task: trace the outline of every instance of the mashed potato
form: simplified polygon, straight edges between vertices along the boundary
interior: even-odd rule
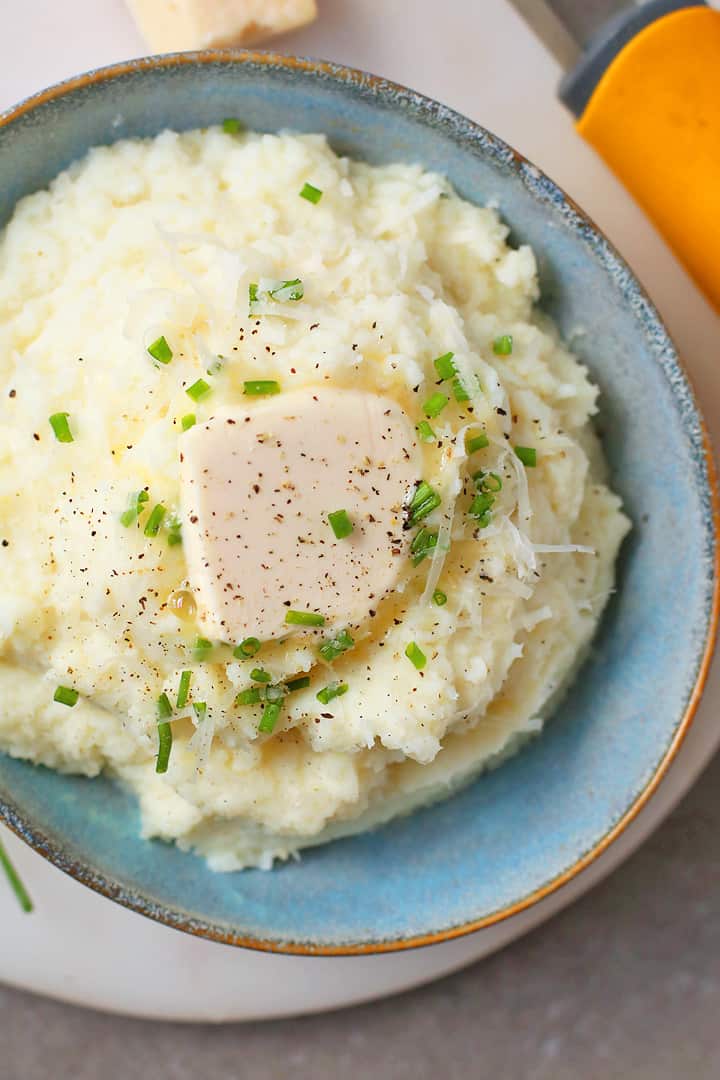
[[[371,826],[449,792],[541,730],[548,709],[588,646],[613,583],[614,560],[628,523],[606,483],[602,457],[589,421],[596,407],[597,388],[534,305],[538,292],[533,251],[509,247],[497,212],[460,201],[443,178],[406,165],[372,167],[337,157],[320,136],[232,135],[213,129],[98,148],[18,206],[0,245],[0,519],[0,748],[67,773],[110,774],[137,794],[145,834],[200,851],[217,870],[270,865],[311,844]],[[295,632],[246,659],[232,654],[235,642],[200,645],[181,534],[180,451],[188,413],[201,425],[215,410],[242,402],[243,380],[262,378],[296,390],[322,385],[381,393],[433,431],[421,445],[423,478],[441,500],[421,524],[437,540],[421,562],[403,552],[401,577],[348,648],[329,665],[318,657],[317,636]],[[286,695],[273,733],[257,732],[264,705],[236,702],[260,662],[279,688],[307,672],[309,685]],[[167,773],[157,774],[158,698],[170,702],[173,744]],[[304,297],[270,304],[268,286],[248,313],[252,284],[301,280]],[[155,364],[146,349],[163,336],[172,348],[172,362]],[[48,418],[64,412],[74,441],[58,442]],[[175,708],[182,671],[192,671],[188,706]],[[316,693],[334,678],[348,691],[323,704]],[[437,416],[424,416],[423,405],[437,392],[450,399]],[[441,382],[433,359],[451,353],[454,377]],[[156,535],[146,535],[149,516],[159,502],[167,511]],[[79,693],[74,707],[53,700],[58,685]],[[197,403],[185,391],[201,377],[211,391]],[[297,196],[306,182],[323,192],[318,203]]]

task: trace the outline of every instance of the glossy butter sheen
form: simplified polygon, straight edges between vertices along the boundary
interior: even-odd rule
[[[408,549],[402,521],[403,504],[421,472],[418,447],[410,419],[394,401],[371,393],[318,387],[282,393],[251,407],[224,409],[183,437],[181,473],[185,550],[202,630],[214,639],[235,640],[250,634],[267,641],[304,628],[286,624],[288,609],[322,614],[326,624],[361,625],[398,579]],[[354,528],[350,535],[337,540],[329,522],[329,513],[345,509]]]

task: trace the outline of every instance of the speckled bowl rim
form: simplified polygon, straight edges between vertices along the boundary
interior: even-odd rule
[[[370,89],[378,98],[395,107],[409,105],[431,117],[435,125],[464,138],[479,137],[485,149],[506,161],[511,160],[515,171],[531,175],[551,196],[574,231],[590,230],[594,240],[594,257],[625,276],[658,340],[663,338],[672,351],[671,365],[684,383],[702,430],[715,544],[712,571],[713,594],[706,639],[693,690],[670,744],[651,778],[620,819],[592,848],[561,873],[526,896],[486,916],[433,933],[371,943],[322,946],[244,936],[153,901],[68,855],[9,803],[0,802],[0,819],[41,856],[82,884],[129,909],[175,929],[216,942],[259,951],[304,956],[343,956],[380,954],[428,946],[456,939],[501,922],[529,909],[564,886],[595,862],[635,819],[658,788],[687,735],[705,687],[716,640],[720,607],[720,502],[716,469],[708,433],[690,378],[664,324],[641,284],[603,232],[559,185],[496,135],[459,113],[411,89],[363,71],[327,61],[272,53],[229,49],[167,54],[131,60],[96,69],[53,85],[0,114],[0,129],[40,106],[80,88],[114,80],[132,72],[220,62],[282,68],[346,86]]]

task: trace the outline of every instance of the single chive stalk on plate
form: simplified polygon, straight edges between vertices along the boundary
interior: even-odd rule
[[[195,702],[192,706],[194,712],[198,723],[202,723],[206,719],[207,713],[207,702]]]
[[[441,496],[424,480],[418,484],[408,508],[409,512],[409,523],[411,526],[416,524],[431,513],[435,509],[441,504]]]
[[[438,532],[426,529],[428,528],[422,527],[415,536],[411,544],[410,551],[413,558],[413,565],[417,566],[434,550],[437,545],[438,539]]]
[[[353,524],[346,510],[340,509],[328,514],[328,521],[337,540],[343,539],[351,535],[354,529]]]
[[[74,707],[79,699],[79,692],[75,689],[59,685],[56,689],[53,698],[54,701],[68,707]]]
[[[176,707],[179,709],[183,708],[188,702],[190,685],[192,676],[191,670],[184,670],[181,674],[178,687],[176,702]]]
[[[405,649],[405,654],[406,656],[417,670],[421,670],[425,667],[427,660],[426,656],[415,642],[410,642]]]
[[[239,119],[232,117],[227,117],[222,122],[222,129],[224,133],[235,135],[241,133],[245,127]]]
[[[272,299],[278,302],[298,301],[304,298],[304,286],[301,279],[297,278],[295,279],[281,281],[278,285],[268,290],[268,296]]]
[[[472,398],[459,377],[453,378],[452,387],[455,400],[459,403],[463,403],[470,400]]]
[[[151,538],[157,536],[166,513],[166,508],[161,504],[156,504],[147,520],[143,531],[145,536]]]
[[[0,842],[0,862],[9,883],[22,909],[26,913],[31,913],[33,910],[33,903],[17,871],[12,863],[2,842]]]
[[[478,491],[495,494],[501,490],[503,485],[501,477],[497,473],[480,470],[473,474],[473,480]]]
[[[149,494],[146,490],[142,489],[130,496],[128,508],[120,515],[120,521],[123,526],[128,527],[135,522],[142,512],[143,504],[149,501]]]
[[[511,354],[513,350],[513,340],[512,335],[506,334],[495,337],[493,344],[493,352],[499,356],[506,356]]]
[[[316,695],[317,699],[321,704],[326,705],[334,699],[347,693],[349,688],[347,683],[342,682],[330,684],[320,690]]]
[[[195,425],[197,421],[196,414],[192,413],[184,415],[181,419],[181,427],[183,432],[188,430]]]
[[[262,668],[253,668],[250,674],[250,678],[255,682],[262,683],[270,683],[272,678],[269,672]]]
[[[313,204],[317,204],[321,199],[323,194],[322,190],[307,182],[305,182],[299,193],[300,197]]]
[[[166,720],[157,724],[158,736],[158,752],[156,760],[156,773],[163,774],[167,772],[173,739],[171,724]]]
[[[259,703],[261,699],[261,691],[259,687],[249,687],[238,693],[235,699],[235,704],[239,706],[244,705],[249,705]]]
[[[470,455],[489,446],[489,440],[487,434],[484,432],[479,432],[472,435],[470,433],[466,436],[465,445],[467,454]]]
[[[172,517],[167,525],[168,537],[167,536],[169,546],[177,546],[182,544],[182,525],[180,521],[177,517]]]
[[[435,391],[424,403],[422,407],[425,416],[431,419],[437,417],[447,405],[449,401],[448,397],[440,391]]]
[[[454,378],[457,374],[455,366],[453,362],[454,356],[454,352],[448,352],[433,360],[433,364],[441,381],[445,381]]]
[[[289,625],[293,625],[315,627],[320,627],[325,625],[325,617],[321,614],[312,612],[289,609],[286,613],[285,618],[285,623]]]
[[[278,701],[266,701],[264,705],[260,722],[258,726],[258,731],[264,734],[272,734],[280,714],[282,703]]]
[[[249,380],[244,382],[243,387],[243,394],[249,396],[263,396],[279,394],[281,391],[280,383],[274,380]]]
[[[147,347],[147,351],[151,357],[159,363],[165,365],[169,364],[173,357],[173,352],[164,335],[160,336]]]
[[[296,692],[309,686],[311,681],[309,676],[300,676],[286,682],[286,688],[289,693]]]
[[[416,425],[416,429],[423,442],[433,442],[437,440],[437,435],[427,420],[422,420]]]
[[[515,446],[514,449],[516,455],[525,467],[535,467],[537,463],[537,453],[535,448],[520,446]]]
[[[59,412],[49,416],[49,422],[54,433],[57,441],[63,443],[72,443],[74,439],[69,426],[68,418],[70,414],[67,412]]]
[[[157,717],[158,721],[168,720],[172,716],[173,710],[167,694],[163,692],[159,696],[157,702]]]
[[[347,630],[342,630],[334,637],[324,642],[319,648],[319,653],[326,661],[331,662],[354,646],[355,642]]]
[[[200,378],[184,390],[186,393],[194,402],[199,402],[209,395],[213,389],[204,379]]]
[[[233,657],[240,659],[253,657],[258,653],[261,648],[262,643],[257,637],[247,637],[240,642],[233,651]]]
[[[193,655],[194,659],[201,662],[207,660],[213,649],[213,643],[209,640],[203,637],[198,636],[193,643]]]
[[[438,606],[444,606],[447,602],[448,597],[447,597],[446,593],[439,589],[436,589],[433,593],[433,602]]]

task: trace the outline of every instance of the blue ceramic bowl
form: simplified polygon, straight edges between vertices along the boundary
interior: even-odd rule
[[[657,787],[691,722],[709,661],[716,621],[716,528],[712,468],[700,415],[667,331],[630,270],[595,227],[555,184],[495,136],[431,100],[376,78],[329,64],[264,54],[205,53],[136,61],[80,77],[36,96],[0,118],[0,224],[8,219],[18,198],[43,186],[89,147],[121,138],[213,124],[226,115],[240,116],[252,129],[326,132],[336,150],[374,162],[409,161],[446,173],[462,197],[481,203],[495,198],[516,242],[529,242],[539,257],[543,302],[566,336],[583,327],[573,346],[602,389],[601,427],[616,486],[635,525],[621,556],[619,584],[587,664],[542,739],[450,800],[364,836],[331,843],[273,871],[214,875],[201,859],[161,843],[140,840],[138,812],[132,798],[104,778],[91,780],[61,775],[0,755],[0,808],[9,825],[55,864],[109,897],[165,923],[219,941],[281,951],[326,954],[396,949],[449,938],[492,923],[531,905],[582,870],[622,831]]]

